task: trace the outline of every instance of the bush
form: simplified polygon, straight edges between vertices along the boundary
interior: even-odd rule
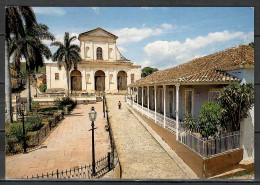
[[[23,131],[22,124],[20,123],[14,123],[13,125],[12,123],[9,129],[7,135],[6,133],[7,138],[13,138],[16,142],[21,143],[23,142]]]
[[[66,105],[70,105],[74,106],[75,104],[75,102],[69,97],[63,97],[62,99],[58,99],[54,101],[54,103],[60,110],[64,110],[63,109]]]
[[[26,131],[35,131],[39,130],[42,126],[42,116],[40,115],[37,115],[30,117],[25,120],[25,123]]]
[[[185,128],[191,131],[192,132],[194,132],[197,127],[196,118],[196,117],[191,114],[186,114],[184,119],[183,121]]]
[[[236,131],[240,130],[240,122],[245,118],[248,116],[248,110],[253,107],[254,101],[254,88],[252,83],[245,84],[241,85],[237,82],[233,83],[226,87],[222,89],[220,95],[217,100],[222,109],[221,108],[223,126],[224,126],[227,131]]]
[[[199,112],[199,116],[198,123],[201,136],[208,139],[209,136],[216,136],[216,135],[218,131],[217,126],[220,126],[221,124],[222,117],[221,112],[221,107],[215,102],[206,102],[201,106],[201,110]]]
[[[46,93],[47,85],[46,84],[42,84],[40,88],[40,91],[44,93],[45,91]]]
[[[39,103],[35,101],[31,101],[31,108],[34,109],[38,107],[39,105]]]

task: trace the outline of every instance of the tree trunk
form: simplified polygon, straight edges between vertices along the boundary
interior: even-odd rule
[[[13,122],[12,115],[12,92],[11,84],[10,67],[8,53],[8,43],[6,39],[5,41],[5,98],[6,104],[7,116],[6,121],[9,122]]]
[[[67,95],[69,98],[69,91],[70,93],[69,86],[69,70],[67,68],[66,72],[67,80]]]
[[[30,113],[31,111],[31,96],[30,81],[30,73],[31,72],[27,71],[27,108]]]

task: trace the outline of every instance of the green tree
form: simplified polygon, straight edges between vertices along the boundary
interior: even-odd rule
[[[145,67],[142,69],[142,72],[141,77],[143,78],[153,73],[154,72],[158,71],[158,69],[157,68]]]
[[[235,82],[224,88],[221,91],[220,95],[217,100],[218,100],[218,104],[221,106],[221,110],[223,127],[228,131],[238,131],[240,128],[240,122],[245,118],[248,116],[248,110],[253,107],[254,101],[254,88],[252,83],[245,83],[241,85],[237,82]]]
[[[247,45],[251,46],[253,49],[254,47],[254,42],[252,42]]]
[[[12,37],[18,38],[20,35],[24,35],[24,24],[28,27],[32,27],[36,22],[35,14],[34,13],[32,9],[33,8],[23,6],[21,7],[6,7],[5,10],[6,15],[5,17],[6,27],[5,33],[6,31],[5,40],[5,51],[6,55],[5,60],[5,97],[6,101],[7,117],[7,122],[12,122],[12,111],[11,90],[12,92],[11,86],[10,65],[9,60],[10,62],[10,55],[8,54],[9,46],[9,41],[10,41]]]
[[[31,111],[31,99],[30,78],[31,75],[35,70],[38,71],[38,68],[43,66],[45,56],[48,60],[51,56],[51,52],[48,46],[42,43],[42,40],[48,39],[50,40],[54,40],[54,36],[47,30],[49,29],[46,25],[42,24],[35,24],[34,26],[27,28],[29,27],[24,26],[24,35],[21,35],[17,38],[15,38],[11,39],[10,46],[10,55],[13,54],[13,62],[16,66],[20,66],[20,62],[22,58],[24,58],[26,63],[26,71],[27,99],[28,111]]]
[[[201,136],[208,139],[209,136],[215,136],[218,131],[217,126],[220,126],[221,124],[221,117],[222,119],[221,111],[221,107],[215,102],[206,102],[201,106],[201,110],[199,112],[199,116],[198,123]]]
[[[73,65],[75,70],[77,67],[77,63],[81,61],[81,58],[79,54],[80,49],[78,45],[72,44],[72,43],[76,38],[76,36],[70,37],[68,32],[65,32],[64,39],[63,43],[58,41],[51,43],[51,46],[57,46],[58,48],[56,52],[54,53],[53,58],[54,61],[57,61],[59,69],[60,67],[60,70],[63,65],[66,71],[67,83],[67,96],[69,96],[69,72],[71,69]]]

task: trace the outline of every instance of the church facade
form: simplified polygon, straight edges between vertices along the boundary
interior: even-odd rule
[[[77,69],[72,68],[69,73],[70,75],[69,80],[70,78],[69,88],[71,92],[77,91],[89,93],[102,92],[114,94],[119,93],[123,94],[127,92],[127,85],[133,83],[141,78],[141,66],[135,65],[130,61],[123,56],[119,51],[116,45],[116,41],[118,37],[111,33],[101,28],[96,28],[96,29],[79,34],[78,38],[80,42],[80,53],[82,60],[77,66]],[[67,80],[65,68],[63,67],[59,70],[57,63],[46,63],[46,76],[47,90],[63,89],[66,91]]]

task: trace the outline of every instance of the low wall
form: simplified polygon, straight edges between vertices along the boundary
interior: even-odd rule
[[[234,151],[223,154],[206,159],[202,158],[190,149],[181,143],[177,141],[176,140],[176,135],[163,128],[152,121],[141,115],[139,112],[135,111],[135,113],[139,115],[161,138],[166,142],[183,161],[196,173],[199,178],[208,178],[225,172],[233,169],[237,168],[239,163],[243,158],[243,149],[234,150]]]

